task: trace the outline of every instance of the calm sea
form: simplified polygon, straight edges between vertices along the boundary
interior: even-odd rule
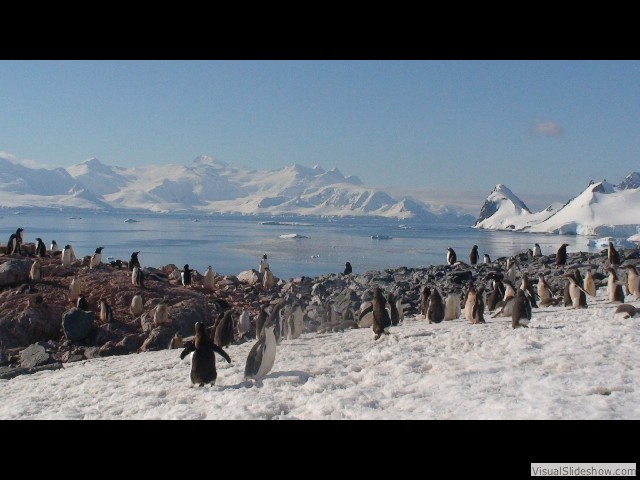
[[[274,217],[223,215],[82,212],[77,213],[23,209],[19,211],[6,209],[0,212],[0,242],[5,245],[11,233],[19,227],[25,228],[25,241],[34,242],[40,236],[48,247],[54,238],[61,248],[66,244],[72,244],[78,257],[92,254],[97,246],[103,246],[103,262],[109,258],[129,260],[132,251],[140,251],[139,258],[142,265],[155,267],[172,263],[180,267],[186,264],[202,273],[209,264],[219,274],[237,274],[246,269],[257,268],[262,254],[267,253],[272,272],[279,277],[314,276],[343,270],[345,262],[349,260],[355,273],[403,266],[418,267],[445,263],[446,247],[453,247],[461,261],[467,261],[470,248],[477,243],[481,257],[488,252],[492,260],[531,248],[537,241],[545,255],[555,253],[561,243],[569,243],[568,251],[589,251],[587,237],[516,233],[477,230],[467,226],[425,224],[409,220],[400,221],[377,218],[337,218],[280,216]],[[307,238],[281,238],[293,235]],[[260,222],[278,222],[282,224],[266,224]]]

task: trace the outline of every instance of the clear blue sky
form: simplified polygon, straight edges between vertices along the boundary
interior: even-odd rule
[[[69,166],[95,156],[108,165],[128,166],[173,163],[188,164],[200,154],[258,169],[276,169],[292,163],[338,167],[345,175],[356,174],[368,185],[437,189],[488,194],[496,183],[503,183],[524,200],[531,194],[557,195],[565,200],[583,190],[591,179],[619,182],[625,175],[640,168],[640,61],[217,61],[4,61],[0,61],[0,151],[28,165]]]

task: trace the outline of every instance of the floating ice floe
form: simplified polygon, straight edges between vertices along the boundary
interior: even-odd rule
[[[310,238],[310,237],[295,233],[291,234],[287,234],[281,235],[278,237],[285,239],[306,239]]]
[[[385,240],[392,239],[392,237],[387,235],[379,234],[377,235],[372,235],[371,238],[374,239],[381,240]]]
[[[596,248],[607,248],[610,242],[612,242],[615,248],[636,248],[636,244],[628,240],[632,238],[626,239],[611,237],[603,237],[598,239],[590,239],[587,243],[589,247]]]
[[[123,222],[128,223],[137,223],[138,221],[134,219],[130,218],[128,218]]]

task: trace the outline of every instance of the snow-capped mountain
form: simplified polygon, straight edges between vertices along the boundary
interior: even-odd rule
[[[598,183],[592,183],[581,193],[564,204],[553,204],[541,212],[531,213],[517,197],[503,185],[498,185],[488,198],[475,225],[478,228],[503,230],[507,229],[526,232],[589,235],[629,236],[640,232],[640,174],[632,172],[618,185],[613,185],[604,180]]]
[[[211,213],[327,215],[371,215],[402,219],[417,218],[434,222],[456,222],[462,224],[471,224],[473,217],[458,214],[444,206],[434,206],[409,198],[396,199],[379,189],[365,186],[357,176],[344,176],[337,168],[326,170],[317,165],[311,168],[296,164],[272,171],[259,171],[213,159],[205,155],[197,157],[190,165],[155,165],[128,168],[106,165],[94,158],[63,169],[31,169],[0,157],[0,207],[65,207],[103,209],[131,209],[161,212],[192,211]]]

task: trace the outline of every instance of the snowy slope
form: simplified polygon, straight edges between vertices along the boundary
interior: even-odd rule
[[[615,306],[605,302],[606,289],[599,289],[597,301],[589,300],[589,309],[575,310],[559,307],[534,309],[532,328],[512,330],[509,318],[486,319],[486,325],[471,325],[462,319],[430,325],[422,319],[405,319],[405,324],[391,329],[393,334],[374,343],[370,328],[327,334],[303,334],[298,340],[286,340],[278,347],[274,368],[258,386],[243,380],[244,363],[253,342],[225,348],[233,360],[229,365],[217,355],[218,378],[215,386],[191,387],[189,381],[189,360],[179,360],[180,349],[90,360],[69,364],[62,370],[41,372],[0,382],[0,419],[640,419],[640,319],[613,318]],[[640,308],[640,302],[627,298],[629,302]]]

